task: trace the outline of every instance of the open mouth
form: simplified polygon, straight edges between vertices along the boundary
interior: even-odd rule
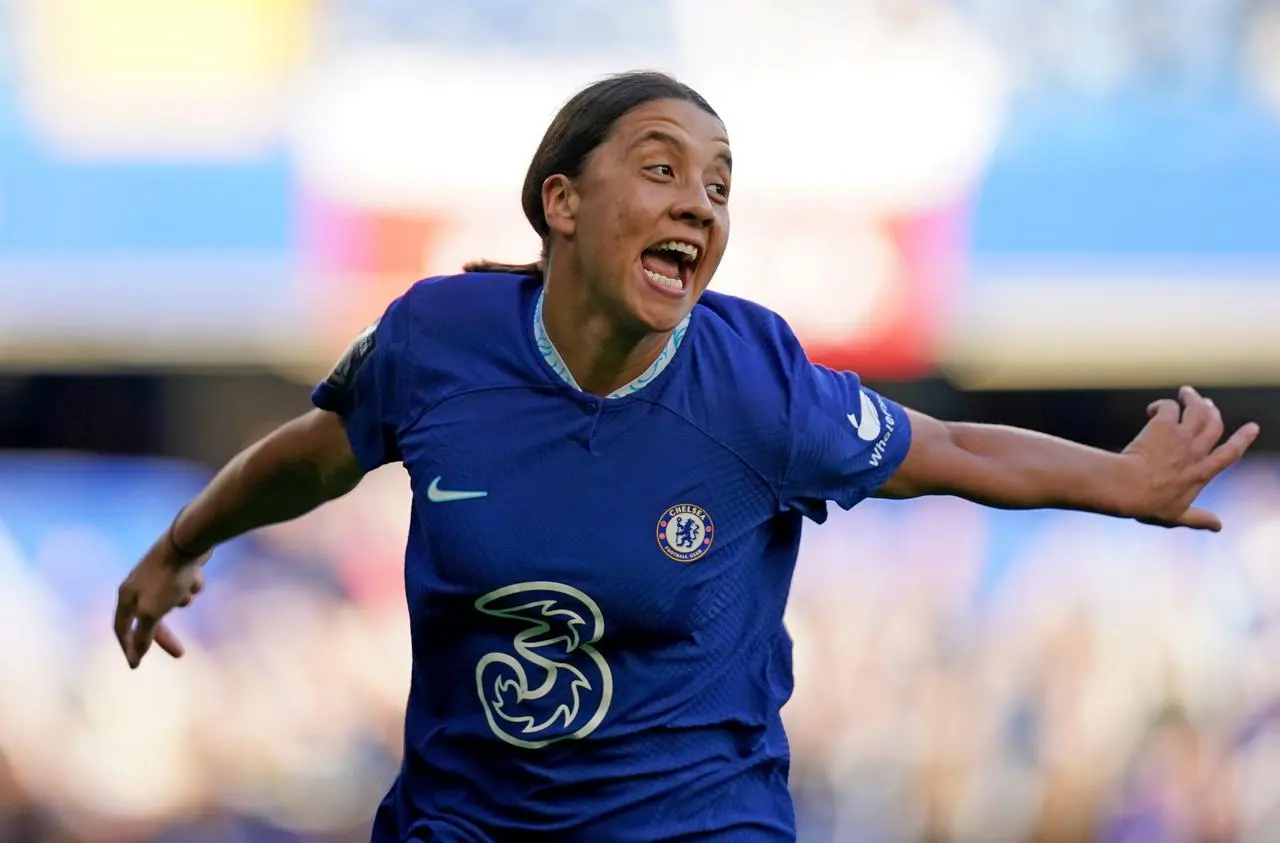
[[[689,287],[695,267],[701,254],[701,248],[685,241],[669,240],[654,245],[645,250],[641,256],[641,265],[645,274],[654,285],[667,292],[680,295]]]

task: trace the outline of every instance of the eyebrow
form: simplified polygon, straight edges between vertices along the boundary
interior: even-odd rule
[[[678,136],[660,128],[649,128],[637,137],[631,146],[633,150],[647,143],[656,142],[678,149],[683,149],[686,145]],[[715,156],[731,173],[733,164],[730,152],[726,149],[721,149]],[[728,142],[726,138],[718,137],[712,140],[723,143],[727,146]]]

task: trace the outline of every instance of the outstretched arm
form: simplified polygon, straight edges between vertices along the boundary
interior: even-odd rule
[[[1220,445],[1224,425],[1217,407],[1190,387],[1182,387],[1178,401],[1159,400],[1148,407],[1149,423],[1119,455],[1023,429],[991,425],[945,422],[908,410],[912,431],[911,445],[903,464],[878,492],[879,497],[906,498],[937,494],[953,495],[997,508],[1014,509],[1049,508],[1080,510],[1133,519],[1162,526],[1220,530],[1222,525],[1216,515],[1191,505],[1209,481],[1240,459],[1259,433],[1257,424],[1246,424]]]
[[[161,620],[172,609],[187,605],[202,586],[201,567],[215,546],[263,526],[293,519],[353,489],[365,473],[354,455],[340,415],[322,410],[313,410],[284,425],[234,457],[181,513],[141,560],[120,587],[113,630],[132,668],[137,666],[153,640],[172,656],[180,657],[183,648]]]
[[[406,413],[405,396],[413,394],[409,377],[403,374],[401,356],[411,324],[407,295],[393,302],[378,321],[359,333],[328,377],[312,391],[313,410],[285,424],[232,459],[176,518],[120,586],[114,622],[114,631],[131,666],[136,668],[153,640],[174,657],[181,656],[182,647],[160,620],[171,610],[189,604],[202,585],[201,566],[215,546],[260,527],[293,519],[353,489],[367,471],[401,459],[397,430]]]
[[[261,527],[294,519],[354,489],[365,474],[353,452],[341,418],[335,413],[315,409],[287,423],[235,456],[176,518],[169,533],[173,543],[190,557],[202,556],[220,544]]]

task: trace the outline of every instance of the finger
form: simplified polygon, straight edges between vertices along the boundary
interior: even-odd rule
[[[122,585],[119,591],[116,609],[114,614],[113,629],[118,642],[127,659],[130,652],[130,640],[134,617],[133,613],[136,603],[136,595],[132,593],[132,590]]]
[[[177,605],[182,608],[188,607],[193,601],[196,596],[203,590],[204,584],[203,572],[196,572],[190,585],[189,590],[187,595],[179,601]]]
[[[159,617],[146,613],[140,613],[135,627],[132,632],[132,638],[130,652],[130,661],[131,667],[136,668],[149,649],[159,625]]]
[[[1211,399],[1204,399],[1207,411],[1207,418],[1204,427],[1197,433],[1193,442],[1193,446],[1196,452],[1206,454],[1210,452],[1222,437],[1224,430],[1224,425],[1221,412]]]
[[[1210,479],[1223,471],[1240,460],[1256,439],[1260,431],[1260,427],[1255,423],[1251,422],[1241,427],[1224,443],[1212,451],[1207,457],[1205,463],[1206,471]]]
[[[163,650],[174,658],[180,658],[184,655],[185,649],[175,635],[166,625],[162,623],[157,626],[154,637],[155,643]]]
[[[1148,407],[1148,415],[1150,419],[1154,420],[1158,419],[1176,424],[1180,420],[1181,410],[1179,404],[1171,399],[1160,399],[1151,403]]]
[[[1178,525],[1184,527],[1199,530],[1205,530],[1218,533],[1222,528],[1222,524],[1219,518],[1213,513],[1207,510],[1195,507],[1190,507],[1179,520]]]
[[[1209,423],[1211,412],[1210,407],[1204,398],[1193,388],[1189,386],[1183,386],[1179,392],[1179,398],[1184,408],[1181,419],[1183,424],[1190,429],[1193,434],[1198,434]]]

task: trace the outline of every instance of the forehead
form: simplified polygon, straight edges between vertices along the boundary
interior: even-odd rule
[[[682,142],[695,146],[714,147],[718,150],[724,149],[729,143],[726,129],[721,121],[693,103],[671,99],[653,101],[637,107],[620,118],[615,125],[611,138],[625,148],[653,136],[669,135]]]

